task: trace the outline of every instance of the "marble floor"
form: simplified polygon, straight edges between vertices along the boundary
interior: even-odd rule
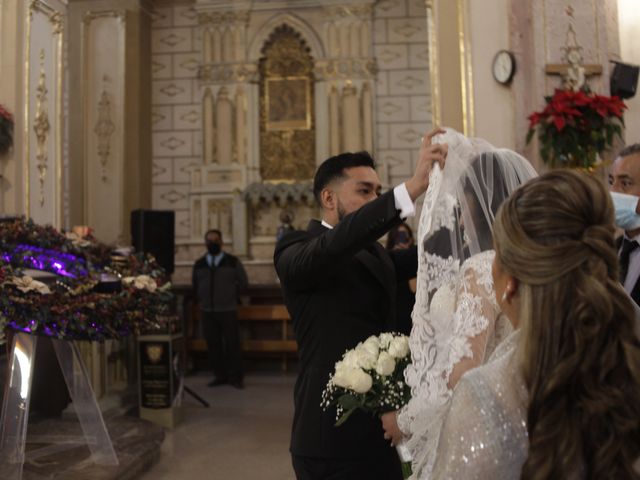
[[[188,376],[186,384],[211,404],[210,408],[204,408],[189,395],[185,396],[183,422],[173,430],[167,430],[165,440],[161,448],[160,461],[139,478],[145,480],[242,480],[246,479],[277,480],[294,480],[288,446],[293,410],[293,387],[295,380],[295,374],[255,373],[245,377],[245,390],[238,390],[230,386],[206,387],[210,377],[204,375]]]

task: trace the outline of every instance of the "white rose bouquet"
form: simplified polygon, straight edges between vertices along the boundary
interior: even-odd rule
[[[394,333],[383,333],[379,336],[372,336],[352,349],[345,352],[341,360],[335,364],[335,370],[322,394],[321,407],[325,410],[336,405],[336,426],[340,426],[358,409],[377,416],[390,411],[398,410],[409,401],[411,395],[410,388],[405,384],[403,372],[411,360],[407,336]],[[396,446],[402,465],[404,478],[411,476],[411,456],[405,445],[401,444]]]

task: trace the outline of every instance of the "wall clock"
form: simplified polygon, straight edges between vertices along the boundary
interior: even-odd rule
[[[495,80],[503,85],[507,85],[511,82],[516,70],[516,64],[515,57],[512,52],[505,50],[499,50],[494,58],[492,68],[493,75]]]

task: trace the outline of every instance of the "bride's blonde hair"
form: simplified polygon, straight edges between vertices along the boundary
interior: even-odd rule
[[[522,479],[601,478],[640,478],[632,467],[640,454],[640,342],[634,331],[635,313],[631,301],[618,282],[618,263],[614,237],[614,211],[608,192],[601,181],[585,173],[559,170],[547,173],[522,186],[502,205],[494,226],[494,240],[497,260],[505,270],[519,281],[518,294],[520,302],[519,320],[522,331],[522,363],[524,379],[529,392],[527,423],[530,444],[528,456],[522,470]]]

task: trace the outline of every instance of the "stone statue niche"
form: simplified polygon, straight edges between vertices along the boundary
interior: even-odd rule
[[[272,283],[276,281],[273,265],[273,250],[278,236],[291,229],[306,229],[310,218],[317,218],[319,212],[312,193],[311,180],[319,163],[330,156],[346,151],[373,150],[373,101],[376,66],[371,50],[372,9],[370,5],[360,8],[327,6],[320,2],[314,7],[314,14],[303,20],[289,13],[273,17],[257,12],[230,12],[213,3],[200,7],[199,20],[202,42],[202,63],[197,71],[202,102],[202,162],[192,167],[189,193],[190,215],[190,246],[183,256],[192,260],[202,253],[202,237],[207,229],[218,228],[223,231],[225,243],[232,253],[242,258],[254,283]]]
[[[286,23],[275,29],[264,45],[259,63],[259,86],[260,108],[259,122],[260,140],[260,165],[259,169],[261,181],[249,185],[244,193],[249,206],[250,251],[252,258],[271,258],[276,238],[284,229],[305,228],[308,221],[316,212],[311,185],[316,166],[316,138],[314,114],[314,60],[306,43],[296,31]]]
[[[307,180],[313,177],[315,164],[314,86],[314,62],[304,41],[290,26],[285,24],[275,29],[263,48],[259,66],[260,80],[260,172],[263,182]]]

